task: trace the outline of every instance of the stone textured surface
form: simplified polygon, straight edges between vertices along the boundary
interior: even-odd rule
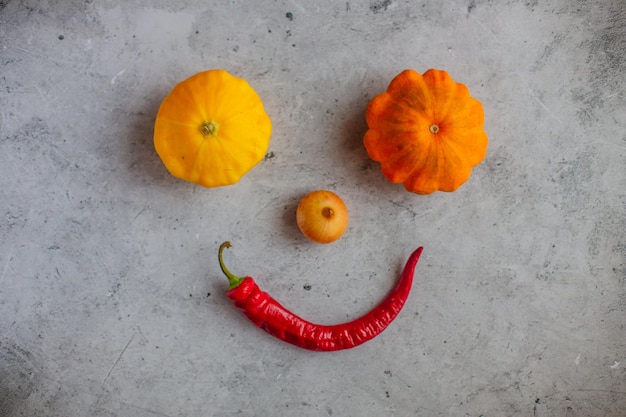
[[[592,416],[617,417],[626,414],[626,11],[623,0],[570,1],[457,0],[293,1],[1,0],[0,5],[0,401],[0,416],[58,417],[239,416]],[[417,196],[387,182],[362,148],[365,106],[402,69],[444,68],[484,103],[490,146],[485,160],[458,192]],[[268,157],[235,186],[206,190],[170,177],[154,152],[150,136],[158,104],[175,83],[200,70],[220,67],[247,79],[262,97],[275,126]],[[226,239],[234,243],[227,255],[233,273],[254,275],[263,287],[291,309],[316,322],[340,322],[365,312],[389,291],[411,249],[426,246],[413,291],[403,312],[382,336],[351,351],[323,354],[295,349],[253,328],[228,302],[216,258],[217,246]],[[352,214],[348,232],[330,246],[308,243],[296,229],[294,213],[299,197],[316,188],[332,189],[344,198]]]

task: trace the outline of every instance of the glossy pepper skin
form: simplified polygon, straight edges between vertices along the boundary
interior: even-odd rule
[[[352,321],[340,324],[330,325],[317,324],[307,321],[288,310],[268,294],[260,289],[252,277],[241,278],[233,275],[224,265],[222,258],[223,249],[230,246],[230,242],[225,242],[220,246],[219,253],[220,267],[231,283],[226,295],[254,324],[279,339],[305,349],[317,351],[332,351],[352,348],[372,339],[379,334],[397,317],[410,293],[415,268],[423,249],[419,247],[409,257],[398,282],[381,303],[375,307],[368,313]]]

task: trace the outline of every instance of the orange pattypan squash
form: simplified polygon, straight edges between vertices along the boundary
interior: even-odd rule
[[[487,135],[483,129],[484,119],[483,107],[479,101],[471,97],[466,86],[455,82],[446,71],[430,69],[422,75],[412,70],[405,70],[394,78],[386,91],[372,99],[366,110],[366,121],[369,129],[364,136],[364,145],[370,157],[381,164],[383,174],[393,183],[402,183],[407,190],[420,194],[428,194],[437,191],[454,191],[469,178],[472,168],[484,159],[488,143]]]
[[[154,145],[156,150],[166,167],[173,176],[207,187],[223,186],[235,183],[264,157],[268,149],[272,126],[259,96],[245,80],[234,76],[223,70],[209,70],[197,74],[177,84],[163,101],[157,114],[154,129]]]

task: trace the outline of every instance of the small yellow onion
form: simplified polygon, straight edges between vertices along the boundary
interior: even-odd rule
[[[332,242],[340,238],[347,228],[349,219],[348,210],[343,200],[333,192],[325,190],[317,190],[309,193],[303,197],[298,206],[296,214],[297,224],[302,233],[309,239],[315,242],[324,244]]]

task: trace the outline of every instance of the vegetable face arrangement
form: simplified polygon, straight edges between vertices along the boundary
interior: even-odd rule
[[[380,162],[383,174],[393,183],[402,183],[407,190],[420,194],[428,194],[437,191],[454,191],[469,178],[472,168],[484,159],[489,139],[483,129],[484,115],[481,103],[470,96],[467,86],[455,82],[446,71],[431,69],[422,75],[412,70],[405,70],[393,79],[386,92],[375,97],[370,103],[366,111],[366,121],[369,128],[364,137],[364,144],[369,155],[374,160]]]
[[[393,79],[385,92],[372,99],[366,110],[366,121],[369,129],[363,139],[365,148],[372,159],[381,163],[382,172],[391,182],[402,183],[407,190],[421,195],[439,191],[454,191],[468,179],[472,170],[485,156],[488,139],[483,129],[484,115],[481,103],[470,96],[467,86],[456,82],[444,71],[432,69],[421,75],[413,70],[405,70]],[[173,176],[207,187],[213,187],[234,184],[264,157],[268,149],[272,125],[259,97],[246,81],[223,70],[209,70],[195,75],[175,86],[160,106],[154,126],[154,146],[163,163]],[[291,312],[258,287],[253,278],[235,276],[223,265],[223,250],[231,245],[225,241],[219,248],[218,262],[230,285],[226,295],[255,325],[281,340],[306,349],[321,351],[331,351],[355,347],[377,336],[396,318],[410,293],[414,271],[422,251],[421,246],[410,255],[398,282],[384,300],[367,314],[350,322],[332,325],[321,325],[307,321]],[[348,211],[342,199],[331,191],[317,190],[308,194],[301,200],[296,213],[297,225],[306,237],[317,243],[330,243],[342,236],[348,224]]]
[[[305,349],[320,351],[331,351],[351,348],[359,345],[373,338],[382,332],[396,317],[404,305],[409,295],[415,269],[423,248],[419,247],[410,255],[399,280],[396,285],[381,303],[365,315],[347,323],[332,325],[322,325],[309,322],[289,311],[268,294],[261,290],[252,277],[239,277],[232,274],[224,265],[222,254],[224,249],[231,246],[229,242],[223,242],[219,249],[218,258],[221,269],[230,282],[227,296],[256,326],[279,339]]]
[[[195,75],[175,86],[162,103],[157,114],[154,129],[154,143],[156,150],[166,167],[173,176],[207,187],[223,186],[235,183],[264,157],[268,148],[272,127],[271,122],[258,95],[245,80],[236,77],[223,70],[209,70]]]

